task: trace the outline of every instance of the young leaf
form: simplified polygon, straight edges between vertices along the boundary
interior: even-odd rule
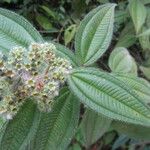
[[[130,54],[127,49],[122,47],[117,47],[119,48],[115,48],[112,52],[109,58],[109,66],[113,72],[129,73],[131,73],[137,75],[137,67],[135,62],[133,58]]]
[[[103,135],[108,129],[110,125],[111,121],[111,119],[106,118],[103,116],[91,110],[87,110],[84,115],[83,118],[83,119],[80,125],[80,129],[84,139],[84,146],[88,148],[90,145],[94,144],[97,140],[103,136]]]
[[[112,124],[112,128],[118,131],[119,133],[129,135],[127,136],[143,140],[150,140],[150,127],[145,127],[137,125],[133,125],[121,122],[115,121],[113,121]]]
[[[39,113],[38,113],[35,105],[32,101],[28,100],[23,106],[22,108],[17,114],[14,119],[8,122],[6,128],[5,126],[5,131],[1,138],[0,144],[0,148],[6,150],[17,150],[22,148],[23,147],[33,138],[34,132],[38,123],[39,119]]]
[[[141,98],[140,97],[136,95],[136,93],[123,82],[118,79],[113,75],[108,73],[102,72],[98,70],[90,68],[78,68],[80,69],[75,69],[70,75],[68,78],[68,82],[71,89],[74,93],[84,104],[97,112],[98,112],[108,117],[130,123],[143,125],[148,126],[150,126],[150,109],[147,105],[143,103]]]
[[[4,51],[6,52],[12,48],[16,46],[22,46],[26,47],[30,45],[32,41],[33,42],[39,42],[43,41],[42,37],[40,35],[36,30],[27,20],[11,11],[0,8],[0,51]]]
[[[146,16],[146,9],[143,3],[139,0],[130,0],[129,4],[129,8],[130,14],[132,18],[136,31],[137,35],[141,29],[141,28],[145,22]]]
[[[40,14],[36,16],[36,20],[40,25],[43,29],[48,30],[52,29],[53,26],[52,25],[49,19],[43,15],[40,15]]]
[[[76,127],[77,127],[79,116],[79,101],[70,93],[68,89],[63,89],[60,94],[60,96],[56,99],[56,103],[54,103],[54,107],[52,108],[52,112],[51,112],[47,114],[42,114],[38,128],[35,136],[33,149],[36,150],[50,150],[48,149],[57,150],[62,150],[66,149],[66,148],[70,142],[75,132]]]
[[[75,46],[77,57],[79,57],[81,61],[81,63],[85,65],[89,65],[95,62],[99,57],[103,55],[103,54],[107,49],[110,43],[112,36],[113,31],[114,15],[114,7],[117,5],[113,4],[108,4],[100,6],[89,13],[81,23],[76,35],[75,42]]]
[[[65,31],[64,35],[65,45],[69,44],[74,37],[76,30],[76,24],[73,24],[69,26]]]

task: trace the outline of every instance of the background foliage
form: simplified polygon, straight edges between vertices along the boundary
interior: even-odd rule
[[[108,51],[97,62],[96,66],[101,67],[105,70],[110,72],[111,71],[115,74],[122,72],[125,73],[131,73],[130,81],[124,77],[124,81],[126,81],[136,92],[141,91],[141,95],[147,100],[150,94],[149,89],[150,89],[145,81],[139,81],[138,79],[133,81],[133,75],[138,75],[145,78],[149,81],[150,79],[150,1],[148,0],[41,0],[1,0],[0,5],[2,8],[6,8],[14,11],[23,16],[33,24],[39,32],[43,35],[46,40],[52,40],[55,42],[59,42],[65,45],[69,48],[74,49],[73,39],[79,25],[80,21],[86,14],[88,12],[101,4],[111,2],[118,4],[116,9],[115,16],[115,21],[113,39],[110,46]],[[150,133],[149,128],[142,128],[139,132],[141,131],[140,135],[145,138],[144,142],[137,138],[130,138],[130,136],[137,137],[136,133],[138,128],[135,124],[135,127],[131,126],[130,128],[130,124],[121,124],[121,121],[119,127],[114,120],[110,129],[109,127],[110,123],[106,118],[103,118],[90,110],[83,114],[85,108],[81,108],[80,117],[84,119],[79,128],[76,134],[69,147],[69,150],[74,150],[89,149],[93,150],[104,149],[124,149],[122,150],[129,149],[127,150],[142,149],[146,150],[150,149],[150,145],[149,138]],[[146,86],[148,88],[143,91],[140,90],[141,86]],[[105,128],[99,126],[99,122],[106,124]],[[31,111],[35,112],[33,104],[29,107],[33,107]],[[118,47],[125,47],[129,50],[123,48],[116,48]],[[132,131],[128,131],[128,126]],[[118,129],[118,132],[114,131],[114,129]],[[123,74],[120,74],[120,77],[123,77]],[[36,134],[41,134],[40,131]],[[107,131],[105,134],[102,132]],[[85,135],[86,132],[89,135]],[[92,126],[87,126],[90,124]],[[128,134],[123,134],[128,132]],[[52,132],[51,134],[56,134]],[[119,54],[117,51],[119,50]],[[7,134],[8,132],[4,133]],[[34,112],[33,115],[34,118]]]

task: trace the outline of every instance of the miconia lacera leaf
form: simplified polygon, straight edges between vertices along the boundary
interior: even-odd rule
[[[89,13],[81,23],[77,32],[75,39],[75,46],[77,57],[80,58],[81,63],[85,65],[89,65],[95,62],[98,58],[102,56],[105,51],[106,51],[110,43],[112,36],[113,31],[114,15],[114,9],[116,5],[114,4],[106,4],[101,6],[100,6],[95,9]]]
[[[51,112],[49,113],[44,113],[41,115],[40,122],[38,126],[37,130],[33,144],[33,148],[31,149],[38,150],[65,150],[70,142],[71,142],[72,137],[74,136],[75,130],[77,128],[79,116],[79,102],[77,98],[73,96],[67,88],[65,88],[61,90],[60,94],[56,100],[56,104],[55,102]]]
[[[11,11],[4,9],[0,8],[0,51],[2,51],[6,52],[16,46],[21,46],[25,47],[29,46],[32,42],[43,42],[43,40],[41,36],[38,32],[26,19]]]
[[[148,126],[150,126],[150,107],[142,102],[142,99],[138,96],[136,94],[130,87],[120,80],[118,79],[113,75],[108,73],[102,72],[96,69],[90,68],[78,68],[80,69],[75,69],[70,75],[68,78],[68,82],[71,90],[80,100],[82,102],[88,107],[104,115],[113,119],[119,120],[130,123],[143,125]]]

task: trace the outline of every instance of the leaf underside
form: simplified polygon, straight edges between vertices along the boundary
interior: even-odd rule
[[[115,4],[107,4],[98,7],[89,13],[81,23],[76,35],[75,40],[75,44],[76,54],[78,58],[80,58],[82,64],[87,65],[89,65],[95,62],[99,57],[103,55],[103,54],[107,49],[110,43],[113,31],[114,15],[114,10]]]

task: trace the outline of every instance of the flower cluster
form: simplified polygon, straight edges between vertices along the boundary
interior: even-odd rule
[[[0,63],[0,115],[10,120],[18,111],[21,105],[27,100],[32,97],[32,98],[38,105],[39,110],[44,111],[50,111],[53,100],[59,93],[60,86],[65,82],[66,77],[69,73],[72,68],[69,62],[65,59],[56,56],[55,54],[56,48],[53,44],[49,43],[40,44],[38,43],[34,43],[30,45],[29,50],[21,47],[17,47],[12,49],[9,54],[8,59],[7,59],[2,55],[0,55],[1,58]]]

